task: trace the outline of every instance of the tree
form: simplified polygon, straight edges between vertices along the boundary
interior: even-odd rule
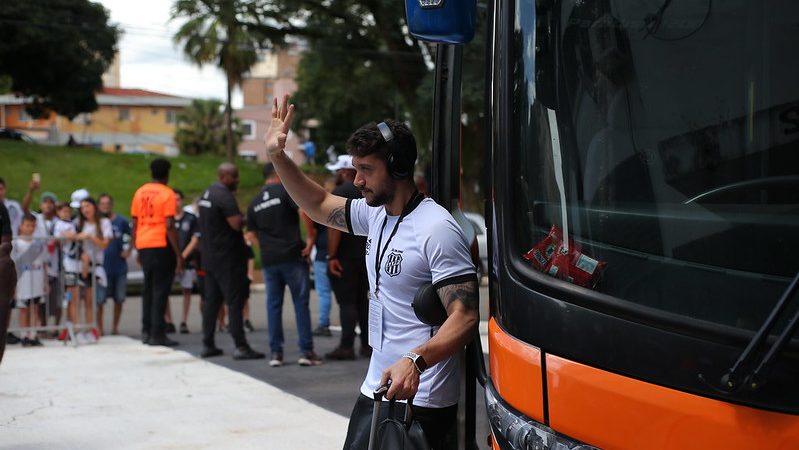
[[[175,140],[180,150],[181,154],[188,155],[211,154],[216,155],[225,155],[229,136],[233,136],[233,147],[237,146],[242,136],[238,126],[230,135],[226,127],[226,115],[222,113],[223,105],[219,100],[198,100],[192,100],[192,104],[178,115],[178,128],[175,134]]]
[[[102,75],[113,60],[120,31],[114,26],[108,24],[109,16],[103,6],[86,0],[5,0],[0,11],[0,78],[7,77],[11,80],[10,90],[21,96],[33,99],[26,109],[34,116],[40,117],[52,110],[71,119],[83,112],[90,112],[97,109],[95,94],[102,86]]]
[[[227,81],[226,116],[227,141],[227,159],[232,162],[234,158],[234,138],[231,102],[231,95],[234,87],[240,85],[243,74],[257,62],[257,48],[272,39],[280,39],[279,35],[272,36],[253,26],[260,20],[257,16],[257,2],[250,2],[243,0],[176,0],[172,10],[172,19],[182,19],[186,20],[175,35],[173,40],[178,44],[182,44],[184,53],[194,62],[200,66],[214,62],[225,74]]]

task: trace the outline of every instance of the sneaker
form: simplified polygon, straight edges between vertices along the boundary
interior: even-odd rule
[[[33,338],[35,339],[30,340],[31,344],[31,346],[38,347],[43,347],[43,343],[37,338]]]
[[[247,332],[254,332],[255,330],[250,320],[245,320],[244,323],[244,327]]]
[[[97,339],[91,330],[90,332],[86,332],[82,333],[85,343],[92,344],[97,342]]]
[[[247,360],[262,359],[266,356],[262,353],[258,352],[247,346],[243,347],[239,347],[234,350],[233,355],[233,360]]]
[[[100,333],[99,332],[96,328],[92,328],[90,331],[90,332],[93,342],[95,342],[99,341],[100,337]]]
[[[372,354],[372,349],[371,347],[367,345],[363,345],[360,349],[360,355],[367,358],[370,358]]]
[[[19,344],[22,340],[11,332],[7,333],[6,343],[12,345]]]
[[[283,354],[281,353],[272,353],[270,358],[269,365],[272,367],[279,367],[283,365]]]
[[[324,356],[328,359],[335,360],[355,360],[356,356],[353,348],[346,348],[338,347]]]
[[[61,330],[61,331],[58,335],[57,339],[60,341],[65,341],[69,338],[69,334],[68,329],[64,328],[66,329]]]
[[[150,335],[147,333],[143,333],[141,339],[142,344],[147,345],[149,344],[150,339]]]
[[[180,324],[180,334],[189,334],[189,330],[186,323],[185,322]]]
[[[222,355],[223,351],[220,349],[216,347],[204,347],[201,353],[200,354],[201,358],[209,358]]]
[[[173,323],[166,323],[165,328],[165,333],[169,334],[177,332],[176,331],[176,329]]]
[[[87,336],[85,332],[78,332],[75,339],[77,344],[79,345],[86,344],[88,343]]]
[[[29,347],[33,346],[33,340],[30,339],[26,337],[23,337],[21,340],[21,346],[24,347]]]
[[[298,364],[301,366],[316,366],[322,364],[322,360],[315,352],[311,351],[310,352],[306,352],[302,354],[302,355],[298,360]]]
[[[332,336],[332,333],[329,327],[320,325],[317,328],[313,330],[312,334],[313,336],[330,337]]]

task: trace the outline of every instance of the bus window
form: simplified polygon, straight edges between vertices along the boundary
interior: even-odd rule
[[[555,225],[583,254],[606,265],[592,289],[630,302],[715,323],[756,330],[799,268],[799,62],[794,48],[799,39],[799,3],[790,0],[670,1],[595,1],[557,1],[559,9],[532,23],[518,23],[513,55],[514,89],[511,119],[515,250],[519,257],[544,240]],[[531,8],[531,2],[519,1],[516,9]]]

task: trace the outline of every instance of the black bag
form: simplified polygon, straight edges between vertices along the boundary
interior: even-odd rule
[[[375,403],[373,412],[368,450],[431,450],[422,428],[418,421],[413,420],[412,405],[412,398],[407,401],[404,420],[395,419],[395,407],[396,401],[392,399],[389,403],[388,418],[384,420],[378,425],[378,416],[384,394],[388,389],[388,385],[383,385],[374,392]]]

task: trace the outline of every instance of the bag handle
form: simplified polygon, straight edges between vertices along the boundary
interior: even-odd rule
[[[413,396],[407,400],[403,425],[406,431],[410,429],[413,422]],[[387,392],[390,386],[390,380],[389,382],[377,388],[373,393],[373,395],[375,402],[380,402]],[[391,398],[389,401],[389,417],[393,417],[396,400]]]

